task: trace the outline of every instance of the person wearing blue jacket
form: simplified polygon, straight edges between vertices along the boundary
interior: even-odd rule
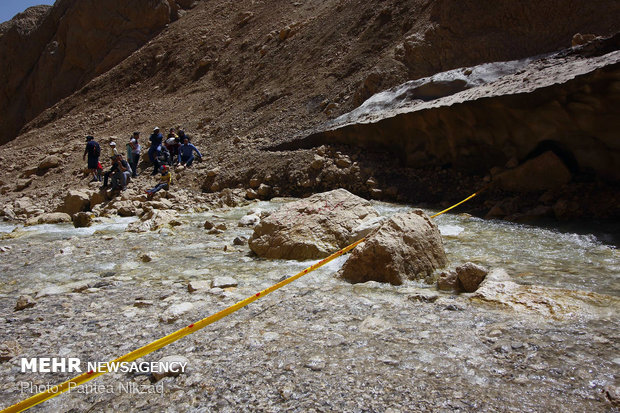
[[[201,160],[202,156],[198,149],[192,144],[189,143],[189,140],[186,136],[183,143],[179,148],[178,156],[178,160],[181,165],[185,165],[185,166],[190,168],[195,158],[194,157],[193,152],[197,152],[196,153]]]
[[[155,127],[150,137],[149,136],[150,146],[148,152],[148,156],[154,167],[154,169],[151,175],[155,175],[158,173],[160,164],[159,163],[158,156],[160,155],[163,138],[163,136],[160,132],[159,127]]]

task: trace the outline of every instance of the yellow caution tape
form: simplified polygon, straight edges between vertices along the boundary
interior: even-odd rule
[[[429,218],[434,218],[443,214],[471,199],[478,195],[486,189],[487,189],[487,185],[481,189],[458,203],[453,205],[452,206],[433,215]]]
[[[366,239],[362,238],[298,273],[263,290],[223,310],[194,323],[111,361],[107,365],[111,366],[123,362],[130,362],[149,354],[168,345],[213,323],[229,315],[276,290],[315,270],[350,251]],[[72,389],[108,372],[105,367],[96,371],[91,370],[55,386],[4,409],[0,413],[15,413],[23,411]],[[434,218],[450,210],[476,196],[486,188],[485,187],[462,201],[430,217]]]

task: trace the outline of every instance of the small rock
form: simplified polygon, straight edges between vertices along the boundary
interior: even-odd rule
[[[323,370],[326,366],[326,363],[324,359],[318,356],[315,356],[310,359],[304,366],[309,368],[313,371],[319,371]]]
[[[261,184],[258,189],[257,192],[260,197],[267,197],[269,196],[271,192],[271,188],[270,186],[265,184]]]
[[[438,277],[437,286],[439,290],[446,291],[458,291],[459,288],[458,283],[458,277],[455,271],[445,271],[440,273]]]
[[[336,159],[335,164],[340,168],[348,168],[352,164],[351,160],[347,157],[343,157]]]
[[[215,228],[222,231],[226,231],[227,229],[227,227],[225,223],[221,223],[217,225],[216,226]]]
[[[15,191],[19,192],[20,191],[30,186],[33,181],[33,178],[29,178],[27,179],[17,179],[15,189]]]
[[[219,277],[215,277],[213,281],[213,287],[216,288],[220,288],[235,287],[239,284],[238,283],[234,278],[226,276],[223,276]]]
[[[204,224],[204,228],[208,230],[213,229],[215,225],[211,222],[212,221],[206,220]]]
[[[455,269],[457,275],[460,283],[462,287],[465,292],[474,292],[487,275],[489,271],[485,267],[469,262],[460,266]]]
[[[263,335],[263,339],[268,342],[275,341],[279,339],[280,336],[281,335],[275,332],[265,332]]]
[[[62,162],[62,160],[59,156],[55,155],[49,155],[43,159],[39,164],[37,169],[40,171],[44,171],[49,169],[52,168],[58,167]]]
[[[619,407],[620,405],[620,386],[608,385],[603,389],[603,390],[606,397],[614,406]]]
[[[73,217],[73,224],[75,228],[88,227],[92,225],[92,219],[93,217],[91,213],[85,212],[77,212]]]
[[[190,311],[194,308],[194,304],[187,302],[182,302],[184,303],[174,304],[167,308],[164,312],[160,317],[160,321],[168,323],[172,323],[177,320],[183,315]]]
[[[193,280],[195,281],[190,281],[188,284],[188,292],[192,293],[192,292],[211,289],[212,287],[213,282],[210,280]]]
[[[290,37],[291,32],[291,28],[288,26],[287,26],[282,29],[281,29],[279,33],[279,37],[280,41],[283,41]]]
[[[260,180],[256,178],[252,178],[251,180],[250,178],[249,184],[251,189],[257,189],[260,185],[261,184]]]
[[[19,356],[22,350],[21,347],[17,341],[12,340],[10,341],[6,341],[0,344],[0,362],[4,362],[9,361],[13,358]]]
[[[383,192],[382,190],[377,188],[374,188],[369,191],[372,199],[381,199],[383,196]]]
[[[246,215],[239,220],[238,225],[239,227],[243,227],[245,226],[250,227],[254,227],[260,223],[260,217],[256,214],[249,214],[251,215]]]
[[[246,198],[250,200],[254,200],[254,199],[258,198],[258,194],[255,190],[250,188],[246,190]]]
[[[159,365],[158,368],[159,371],[151,373],[156,381],[157,381],[165,377],[174,377],[178,376],[186,371],[189,361],[186,357],[179,355],[172,355],[164,357],[158,361]]]
[[[139,257],[141,261],[147,263],[152,261],[152,257],[149,254],[145,253],[141,255]]]
[[[426,302],[431,303],[429,302],[434,302],[439,298],[439,294],[437,292],[428,290],[430,291],[424,291],[415,293],[408,296],[408,299],[414,301]]]
[[[368,178],[365,184],[370,188],[375,188],[378,184],[377,180],[373,177],[369,177],[371,178]]]
[[[243,236],[237,236],[233,241],[233,245],[235,245],[242,246],[247,244],[248,242],[248,238]]]
[[[315,159],[311,162],[310,167],[315,170],[319,170],[322,169],[325,163],[325,158],[321,157],[323,156],[315,155],[314,158]]]
[[[21,311],[21,310],[35,306],[36,302],[33,297],[32,297],[28,295],[21,295],[18,299],[15,306],[14,310],[17,311]]]

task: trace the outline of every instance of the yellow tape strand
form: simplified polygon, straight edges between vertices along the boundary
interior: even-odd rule
[[[450,207],[431,216],[430,218],[434,218],[443,214],[471,199],[478,195],[486,189],[487,189],[487,185],[481,189],[463,200],[458,203],[453,205]]]
[[[315,270],[350,251],[366,239],[362,238],[298,273],[263,290],[223,310],[185,327],[109,362],[110,365],[122,362],[131,362],[166,346],[215,322],[229,315],[276,290]],[[89,371],[48,389],[4,409],[0,413],[14,413],[21,412],[89,381],[108,372],[105,368],[98,371]],[[431,216],[431,218],[437,217],[471,199],[486,189],[485,187],[456,204],[442,211]]]

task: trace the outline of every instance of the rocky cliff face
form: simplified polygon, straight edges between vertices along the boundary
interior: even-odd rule
[[[171,9],[167,0],[141,0],[129,2],[114,0],[99,1],[91,0],[60,0],[50,9],[30,9],[24,16],[18,15],[14,24],[10,24],[0,39],[0,131],[0,143],[5,143],[15,136],[24,123],[32,119],[42,111],[75,91],[92,79],[113,67],[140,47],[171,20]]]
[[[36,6],[30,7],[23,12],[19,13],[10,20],[2,23],[0,23],[0,37],[10,30],[14,26],[19,33],[24,34],[30,32],[39,26],[41,21],[51,8],[52,6],[42,5],[40,6]]]
[[[510,0],[495,1],[491,4],[474,0],[453,1],[449,0],[430,1],[430,24],[421,30],[415,28],[407,33],[405,40],[396,50],[396,57],[406,64],[412,79],[462,66],[471,66],[486,62],[520,59],[564,48],[568,46],[573,35],[578,32],[609,36],[618,30],[617,17],[620,13],[620,3],[601,0],[590,1],[574,0],[549,0],[534,2],[518,2]]]
[[[481,66],[451,71],[402,85],[373,97],[356,110],[337,119],[325,130],[282,148],[317,146],[333,142],[389,151],[409,167],[450,164],[461,169],[483,173],[494,167],[503,167],[512,157],[521,163],[537,151],[556,150],[574,172],[581,171],[614,181],[620,180],[620,148],[617,141],[617,132],[620,127],[620,95],[618,89],[620,54],[617,37],[541,59]]]

